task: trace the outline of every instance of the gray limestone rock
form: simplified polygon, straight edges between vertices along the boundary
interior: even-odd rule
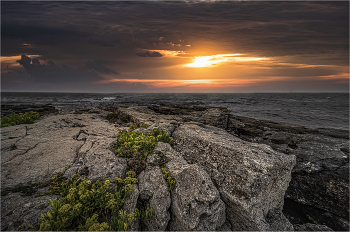
[[[170,206],[171,202],[170,194],[166,187],[166,183],[160,169],[157,165],[156,167],[148,167],[143,171],[142,171],[138,177],[140,196],[139,194],[140,200],[144,200],[146,207],[154,209],[155,213],[152,219],[145,222],[147,230],[154,231],[163,231],[167,228],[170,217],[168,210]]]
[[[180,154],[171,148],[169,144],[158,142],[154,152],[160,152],[171,160],[166,164],[166,168],[170,171],[170,175],[175,181],[175,188],[171,191],[172,201],[171,209],[172,213],[172,219],[170,223],[170,230],[179,230],[208,231],[206,230],[213,231],[220,227],[225,222],[225,205],[221,199],[218,191],[212,182],[208,174],[201,168],[197,165],[193,164],[194,165],[189,164],[182,158]]]
[[[308,223],[300,225],[294,225],[295,232],[296,231],[334,231],[328,227],[324,225],[320,225]]]
[[[213,126],[225,129],[227,128],[228,122],[229,111],[226,108],[226,111],[221,108],[211,108],[207,110],[203,113],[203,115],[197,120],[200,122],[204,124]]]
[[[131,117],[133,122],[138,123],[145,123],[150,126],[150,125],[157,124],[162,121],[163,122],[171,121],[175,120],[176,121],[180,120],[180,118],[176,116],[172,115],[162,115],[158,114],[152,110],[145,106],[132,106],[134,107],[123,108],[119,108],[119,111],[130,116]]]
[[[4,231],[32,230],[27,225],[31,225],[38,229],[39,229],[40,223],[39,219],[42,214],[52,209],[52,208],[48,203],[48,199],[58,199],[60,196],[40,196],[36,195],[23,197],[20,193],[10,193],[7,195],[1,197],[1,230]]]
[[[38,182],[47,183],[48,179],[59,172],[64,173],[64,177],[68,178],[77,173],[84,176],[91,180],[95,180],[103,175],[112,181],[116,176],[121,177],[125,176],[126,166],[126,160],[115,156],[109,149],[109,147],[118,134],[118,128],[110,124],[99,115],[91,113],[87,114],[67,114],[44,117],[34,124],[26,125],[20,125],[2,128],[1,138],[2,142],[1,153],[1,189],[3,190],[7,187],[13,187],[21,183],[25,186],[29,185],[29,181],[33,183]],[[36,195],[32,196],[22,196],[18,193],[10,193],[6,196],[1,197],[2,224],[2,229],[7,230],[18,230],[18,226],[22,226],[22,230],[28,229],[28,224],[38,227],[38,220],[41,214],[49,210],[48,200],[50,196],[42,196],[38,193],[46,193],[48,189],[40,189]]]
[[[125,211],[126,215],[135,212],[136,207],[139,195],[139,191],[138,186],[137,184],[133,184],[132,186],[134,189],[133,193],[126,199],[122,208],[123,211]],[[135,220],[137,221],[133,221],[130,223],[128,231],[139,231],[139,219]]]
[[[335,230],[349,230],[349,131],[344,130],[323,128],[319,129],[309,129],[299,125],[263,120],[259,120],[238,116],[230,115],[229,122],[229,129],[237,134],[242,139],[270,145],[273,149],[288,154],[296,155],[296,164],[292,171],[292,179],[286,192],[285,198],[294,202],[285,206],[284,211],[294,224],[298,221],[318,223],[322,223]],[[297,205],[300,210],[295,211],[293,205]],[[312,218],[305,221],[303,218]]]
[[[225,221],[225,222],[221,227],[216,230],[218,231],[232,231],[231,228],[232,227],[229,221]]]
[[[292,200],[288,198],[285,198],[285,203],[283,209],[284,214],[293,225],[296,225],[309,223],[321,225],[325,225],[335,231],[349,231],[349,221],[332,213],[326,211],[313,206],[306,205]]]
[[[290,199],[303,204],[313,206],[322,209],[349,220],[349,155],[340,150],[344,144],[348,144],[347,140],[329,137],[322,135],[308,135],[301,135],[304,141],[298,144],[296,149],[292,150],[292,154],[296,155],[298,161],[292,172],[292,180],[286,194],[286,198]]]
[[[295,163],[295,156],[285,154],[274,151],[269,146],[265,145],[250,143],[233,136],[221,129],[214,127],[196,123],[186,123],[178,128],[173,134],[174,139],[173,144],[175,150],[179,151],[184,158],[189,162],[193,162],[201,166],[210,176],[220,193],[222,199],[226,205],[226,209],[227,219],[231,222],[232,230],[292,230],[292,226],[282,213],[282,209],[284,201],[284,195],[291,178],[291,171]]]
[[[114,182],[114,178],[117,177],[124,178],[125,176],[127,164],[124,158],[118,157],[111,151],[109,149],[114,142],[115,144],[115,138],[108,138],[100,136],[88,136],[84,144],[79,151],[79,158],[77,164],[78,168],[77,172],[81,175],[86,176],[88,180],[95,181],[105,174],[105,179]],[[76,166],[71,167],[74,169]]]
[[[2,154],[1,159],[1,188],[12,187],[20,183],[26,184],[27,182],[44,181],[59,172],[64,172],[66,167],[72,167],[77,166],[82,154],[86,152],[86,157],[84,165],[91,169],[90,173],[96,176],[107,175],[113,169],[112,173],[119,173],[121,168],[111,162],[121,163],[122,161],[116,159],[115,155],[108,150],[108,146],[116,137],[119,129],[111,125],[99,115],[95,114],[65,114],[54,116],[44,117],[36,123],[28,125],[19,125],[10,127],[2,128],[1,140],[2,145],[1,150]],[[96,159],[96,163],[91,160]],[[94,147],[91,143],[95,143]],[[98,163],[99,159],[102,162]],[[88,150],[91,150],[89,154]]]

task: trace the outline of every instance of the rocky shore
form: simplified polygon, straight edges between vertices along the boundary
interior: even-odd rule
[[[165,131],[174,138],[170,145],[159,141],[150,157],[148,155],[146,167],[138,176],[138,184],[133,185],[135,190],[124,204],[123,209],[129,213],[141,205],[151,207],[155,212],[154,218],[144,223],[137,221],[133,223],[128,230],[172,230],[215,231],[294,231],[349,231],[349,131],[326,129],[309,129],[302,126],[236,116],[225,108],[197,106],[173,105],[154,105],[147,106],[118,107],[113,109],[127,117],[129,122],[107,120],[108,111],[99,109],[83,110],[62,114],[52,114],[44,116],[34,124],[12,126],[1,129],[1,230],[31,230],[30,225],[39,228],[41,214],[50,210],[47,200],[60,197],[46,194],[50,189],[42,184],[29,194],[23,195],[34,183],[43,183],[59,172],[67,179],[77,174],[93,182],[103,175],[113,183],[115,177],[125,178],[128,163],[125,158],[116,156],[109,148],[117,142],[117,137],[121,129],[127,129],[131,123],[145,123],[150,127],[135,129],[141,133],[145,133],[155,127]],[[159,166],[151,165],[160,158],[160,153],[168,158],[164,165],[176,183],[174,188],[169,191]]]

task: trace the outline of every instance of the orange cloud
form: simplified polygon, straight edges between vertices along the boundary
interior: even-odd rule
[[[269,60],[269,58],[253,57],[235,57],[237,56],[244,55],[242,54],[217,54],[219,55],[205,56],[199,56],[195,57],[192,61],[194,62],[183,65],[185,67],[193,67],[197,68],[204,67],[212,67],[223,63],[232,62],[239,62],[254,61]]]
[[[16,61],[21,59],[21,55],[16,55],[18,56],[1,56],[1,64],[5,64],[11,66],[20,66]],[[29,57],[33,59],[33,58],[40,57],[40,55],[26,55]]]
[[[348,84],[349,80],[349,73],[338,73],[340,74],[331,75],[323,76],[319,76],[319,79],[330,80],[337,80],[346,81]]]
[[[7,68],[22,68],[20,64],[16,62],[16,61],[21,59],[21,55],[16,55],[18,56],[1,56],[1,73],[6,73],[8,72]],[[28,55],[29,57],[33,59],[33,58],[40,57],[40,55]]]

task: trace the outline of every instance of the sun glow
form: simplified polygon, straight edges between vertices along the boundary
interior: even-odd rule
[[[95,82],[95,84],[104,84],[116,82],[142,83],[154,88],[158,88],[179,87],[221,87],[238,86],[242,86],[246,84],[254,83],[263,81],[260,79],[233,79],[235,80],[229,79],[212,79],[190,80],[165,80],[159,79],[155,80],[145,79],[111,79],[105,80]]]
[[[240,56],[244,54],[217,54],[219,55],[205,56],[199,56],[194,58],[192,63],[186,64],[182,66],[187,67],[194,67],[198,68],[203,67],[213,67],[219,64],[224,63],[238,61],[236,62],[247,61],[255,61],[268,60],[268,58],[250,57],[237,57],[235,56]]]

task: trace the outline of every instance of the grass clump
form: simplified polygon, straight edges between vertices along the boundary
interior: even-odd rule
[[[148,125],[144,123],[139,124],[135,123],[129,126],[130,130],[134,130],[140,128],[146,128],[147,130],[148,126]]]
[[[169,191],[170,191],[174,188],[175,184],[175,180],[170,176],[170,172],[165,169],[167,168],[161,168],[161,170],[163,174],[165,181],[166,179],[166,184]]]
[[[111,113],[106,116],[107,120],[111,123],[116,123],[118,124],[127,123],[131,121],[131,117],[128,115],[124,113],[119,111],[116,111]]]
[[[137,208],[134,213],[127,215],[120,209],[126,199],[133,191],[132,184],[137,183],[137,179],[135,177],[135,173],[131,172],[127,172],[127,176],[125,179],[115,178],[116,191],[111,190],[109,180],[100,179],[93,184],[85,179],[80,179],[76,173],[70,180],[62,181],[62,176],[57,176],[50,179],[51,190],[50,191],[51,194],[59,194],[63,198],[59,200],[53,199],[48,202],[54,208],[41,216],[40,231],[67,230],[98,231],[126,231],[131,221],[141,217],[143,215]]]
[[[30,112],[15,114],[12,110],[8,110],[12,113],[8,116],[1,116],[1,127],[5,127],[22,124],[31,124],[35,122],[35,120],[39,119],[40,117],[39,113],[37,112],[30,111]]]
[[[138,132],[133,131],[134,126],[130,126],[129,130],[123,130],[119,131],[119,135],[117,137],[118,145],[113,145],[110,149],[118,156],[126,158],[127,160],[129,170],[133,171],[138,175],[145,168],[147,156],[151,154],[155,147],[157,142],[171,143],[173,138],[169,136],[165,130],[160,130],[156,128],[151,131],[153,132],[147,132],[143,134]]]

